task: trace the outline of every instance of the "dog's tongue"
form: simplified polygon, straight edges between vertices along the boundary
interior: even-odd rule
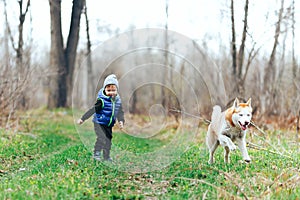
[[[242,130],[246,130],[248,128],[244,125],[241,125]]]
[[[243,125],[240,121],[239,124],[242,130],[246,130],[247,129],[247,125]]]

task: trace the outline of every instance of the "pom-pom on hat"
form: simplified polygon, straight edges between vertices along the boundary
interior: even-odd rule
[[[112,83],[112,85],[116,85],[117,88],[119,88],[119,86],[117,78],[115,74],[111,74],[107,76],[104,81],[103,87],[104,89],[107,85],[111,85]]]

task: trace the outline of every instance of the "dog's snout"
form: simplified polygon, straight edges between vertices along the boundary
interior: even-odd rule
[[[248,126],[250,124],[247,120],[245,123],[245,126]]]

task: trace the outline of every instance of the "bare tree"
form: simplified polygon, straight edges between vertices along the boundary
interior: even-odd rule
[[[23,0],[18,0],[19,8],[19,14],[18,35],[17,46],[15,43],[14,38],[12,34],[8,20],[8,18],[6,8],[6,1],[4,0],[4,4],[5,10],[4,14],[5,16],[6,26],[7,32],[11,41],[11,44],[13,49],[16,53],[16,64],[17,68],[16,75],[18,77],[17,81],[21,79],[19,77],[25,76],[24,75],[30,70],[28,69],[25,70],[25,68],[23,59],[24,55],[24,41],[23,34],[24,24],[30,5],[30,0],[27,0],[27,1],[24,12],[24,5]],[[18,106],[22,108],[26,108],[26,100],[24,91],[20,91],[20,93],[18,99]],[[16,82],[17,85],[20,83]],[[8,50],[9,49],[5,50],[8,51]],[[15,86],[18,87],[20,87],[19,86]]]
[[[53,71],[49,86],[50,88],[50,93],[48,99],[48,107],[53,108],[66,105],[66,66],[66,62],[64,56],[64,52],[62,32],[61,25],[61,0],[49,0],[50,7],[51,25],[51,44],[50,61],[50,65]]]
[[[295,22],[296,24],[295,17],[295,1],[293,0],[292,3],[292,9],[291,13],[292,21],[292,67],[293,75],[293,79],[296,79],[298,73],[297,72],[297,68],[298,68],[297,66],[295,54]]]
[[[19,5],[18,27],[17,32],[17,38],[15,38],[10,26],[8,18],[7,5],[5,0],[3,1],[4,7],[5,27],[5,36],[4,41],[5,47],[4,60],[4,65],[0,64],[0,111],[1,109],[0,125],[5,125],[6,128],[11,128],[15,126],[14,124],[18,123],[18,119],[15,114],[16,109],[23,109],[28,107],[28,94],[26,90],[29,86],[30,82],[33,78],[33,74],[31,72],[31,59],[29,49],[30,51],[30,46],[24,45],[23,31],[24,27],[25,20],[29,10],[30,4],[30,0],[26,2],[22,0],[17,1]],[[10,52],[10,48],[12,48],[13,52]]]
[[[235,29],[235,25],[234,10],[234,0],[231,0],[231,20],[232,28],[231,26],[232,36],[231,46],[232,64],[233,72],[233,76],[236,77],[236,76],[237,62],[236,64],[237,59],[236,56],[237,58],[236,41],[236,37],[235,33],[236,33]]]
[[[88,81],[87,88],[88,86],[87,91],[88,91],[87,95],[92,97],[93,96],[94,96],[95,91],[96,87],[94,82],[93,71],[92,61],[91,46],[91,42],[89,30],[89,23],[87,11],[86,1],[84,1],[84,13],[86,25],[87,44],[87,50],[86,54],[87,58],[87,70],[88,78],[87,83]]]
[[[50,9],[51,25],[51,44],[50,65],[53,71],[53,75],[50,79],[50,93],[48,99],[48,108],[65,107],[69,105],[67,97],[71,97],[73,79],[73,75],[76,56],[76,52],[79,38],[79,27],[81,15],[82,10],[84,5],[84,1],[80,0],[73,0],[72,14],[71,19],[70,27],[66,47],[64,48],[61,23],[61,0],[49,0]]]
[[[265,106],[264,107],[268,106],[272,111],[273,105],[273,104],[276,93],[274,93],[276,73],[275,60],[276,62],[276,52],[278,44],[280,33],[281,35],[281,24],[283,19],[284,1],[285,0],[281,0],[281,4],[278,15],[278,19],[276,24],[275,29],[274,41],[272,50],[264,75],[264,84],[263,91],[265,94],[264,102],[263,102]]]
[[[245,45],[247,32],[248,20],[248,10],[249,0],[246,0],[244,10],[244,23],[242,37],[241,43],[238,55],[238,91],[241,95],[242,96],[244,97],[244,83],[242,77],[242,72],[244,60]]]
[[[30,0],[27,1],[27,5],[26,6],[24,14],[23,11],[23,0],[20,0],[18,1],[19,5],[19,14],[20,12],[19,18],[19,22],[18,29],[19,33],[18,42],[18,47],[16,48],[14,47],[15,50],[17,54],[17,64],[19,67],[21,71],[22,74],[23,72],[23,43],[24,45],[23,36],[23,29],[26,15],[28,11],[28,9],[30,5]]]
[[[138,103],[138,90],[135,88],[133,91],[132,96],[130,100],[130,104],[129,111],[131,114],[135,114],[138,113],[137,105]],[[130,26],[131,34],[131,47],[134,48],[136,44],[135,45],[134,31],[132,31],[136,28],[132,26],[131,28]],[[134,66],[137,66],[138,64],[138,57],[135,57],[133,63],[134,61]],[[134,83],[131,83],[131,88],[134,88]]]
[[[232,55],[232,59],[233,77],[236,83],[236,85],[234,89],[240,96],[244,97],[244,82],[250,65],[252,60],[251,55],[249,57],[244,75],[243,76],[243,71],[245,52],[245,46],[247,33],[248,23],[248,14],[249,0],[245,0],[244,13],[243,27],[241,43],[238,53],[237,51],[236,42],[235,17],[234,16],[234,0],[231,0],[231,17],[232,29],[231,27],[232,35],[231,47],[232,51],[231,53]],[[252,54],[254,50],[254,45],[251,51]]]
[[[30,0],[27,1],[26,7],[24,13],[23,11],[24,7],[23,6],[23,0],[19,0],[18,2],[19,6],[19,17],[18,34],[18,38],[17,47],[15,44],[14,39],[12,35],[8,20],[6,8],[6,0],[4,0],[5,13],[4,13],[6,21],[6,27],[8,31],[9,36],[11,41],[12,46],[16,53],[17,66],[21,74],[22,74],[23,70],[23,48],[24,44],[23,33],[24,24],[27,13],[30,6]]]
[[[165,43],[165,50],[164,48],[165,56],[165,68],[164,73],[165,71],[164,77],[163,75],[162,80],[163,86],[162,84],[161,90],[162,106],[165,107],[167,106],[167,101],[168,99],[165,93],[165,89],[164,87],[166,82],[167,74],[167,68],[169,64],[168,61],[168,53],[169,45],[168,30],[168,26],[169,8],[169,4],[168,0],[166,0],[165,3],[166,22],[165,25],[165,39],[164,37]]]

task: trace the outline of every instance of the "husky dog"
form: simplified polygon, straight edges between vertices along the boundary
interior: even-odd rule
[[[250,123],[252,116],[251,98],[245,103],[240,103],[238,99],[236,98],[232,106],[223,112],[222,113],[219,105],[214,106],[211,119],[211,122],[208,128],[206,140],[210,155],[209,156],[209,162],[211,165],[214,161],[214,153],[218,146],[219,145],[223,146],[225,150],[224,159],[225,163],[229,163],[229,155],[230,151],[234,151],[236,149],[236,145],[232,142],[236,142],[242,154],[242,156],[245,162],[250,163],[251,160],[248,154],[246,147],[246,143],[245,139],[248,126]]]

